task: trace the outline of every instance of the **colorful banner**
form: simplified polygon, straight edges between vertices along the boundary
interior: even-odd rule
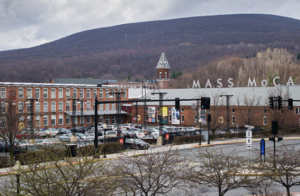
[[[172,107],[172,124],[174,124],[179,125],[180,123],[180,115],[179,110],[176,110],[175,107]]]
[[[159,112],[160,120],[162,120],[162,124],[168,124],[168,108],[166,107],[161,107],[160,109],[159,107]]]

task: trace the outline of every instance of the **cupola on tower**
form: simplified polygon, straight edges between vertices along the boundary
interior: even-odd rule
[[[158,88],[161,89],[168,89],[169,87],[169,80],[170,82],[169,75],[169,71],[170,67],[166,57],[163,51],[160,57],[160,58],[156,67],[157,71],[157,76]]]

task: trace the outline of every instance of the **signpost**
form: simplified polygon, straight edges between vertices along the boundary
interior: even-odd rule
[[[252,131],[247,130],[246,133],[246,147],[247,149],[251,149],[252,143]]]

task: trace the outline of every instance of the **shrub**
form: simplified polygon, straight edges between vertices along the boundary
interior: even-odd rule
[[[173,143],[177,145],[180,144],[190,143],[199,142],[199,135],[195,135],[193,136],[180,136],[174,137]],[[203,140],[203,134],[201,137],[201,140]]]
[[[0,168],[6,167],[10,165],[10,157],[8,156],[0,156]]]
[[[111,142],[113,143],[109,143],[105,144],[106,150],[106,154],[117,153],[123,150],[125,150],[125,146],[122,144],[118,142]],[[94,155],[94,151],[95,149],[94,145],[90,145],[88,146],[84,146],[79,148],[79,156],[92,156]],[[104,144],[100,144],[102,145],[98,145],[99,153],[100,155],[103,154],[104,146]]]

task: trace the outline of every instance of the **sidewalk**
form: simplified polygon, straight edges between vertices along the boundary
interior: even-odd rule
[[[207,144],[207,141],[202,141],[202,145],[199,145],[199,143],[186,144],[178,145],[174,145],[173,148],[175,150],[179,150],[193,148],[197,148],[210,146],[217,145],[231,144],[238,143],[244,143],[246,142],[246,138],[240,138],[237,140],[238,139],[218,140],[214,140],[210,141],[210,144]],[[107,154],[107,158],[105,159],[101,158],[98,160],[104,161],[110,159],[115,159],[124,156],[136,156],[144,154],[149,152],[146,150],[134,150],[130,151],[126,151],[125,153]],[[0,171],[0,176],[2,176],[9,175],[13,173],[12,167],[8,167],[10,168],[1,168]],[[158,146],[154,148],[152,148],[152,153],[165,151],[167,150],[166,146],[167,147],[171,145],[168,145],[164,146]],[[300,140],[300,137],[285,137],[284,140]],[[263,138],[254,138],[256,139],[252,139],[252,142],[258,142]],[[268,142],[269,138],[264,138],[266,142],[267,140]]]

